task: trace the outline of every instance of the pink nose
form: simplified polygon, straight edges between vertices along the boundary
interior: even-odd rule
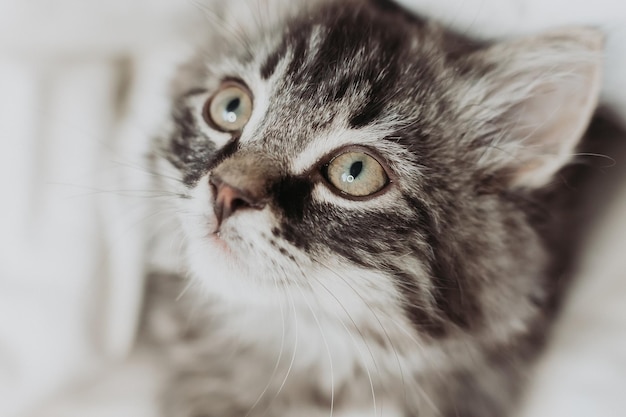
[[[255,198],[252,192],[235,187],[225,182],[216,176],[211,176],[209,182],[213,190],[215,198],[214,205],[214,210],[217,220],[219,226],[229,217],[237,211],[243,209],[254,209],[261,210],[265,205],[265,201],[260,198]]]

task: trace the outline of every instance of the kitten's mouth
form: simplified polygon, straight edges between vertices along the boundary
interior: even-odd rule
[[[221,250],[231,255],[234,253],[224,238],[218,226],[214,231],[210,233],[209,238],[212,244],[219,248]]]

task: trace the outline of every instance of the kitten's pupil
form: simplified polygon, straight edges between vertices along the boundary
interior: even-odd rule
[[[241,102],[240,98],[234,98],[234,99],[230,101],[227,105],[225,109],[224,115],[224,119],[230,123],[234,123],[237,121],[238,115],[236,111],[237,111],[240,106]]]
[[[351,167],[350,168],[350,176],[354,178],[357,178],[362,171],[363,167],[363,165],[362,161],[356,161],[358,162],[353,163]]]
[[[241,100],[239,98],[235,98],[229,102],[226,108],[226,111],[229,113],[234,113],[240,105]]]
[[[348,172],[344,173],[342,176],[343,181],[350,183],[354,182],[358,177],[362,171],[363,167],[363,165],[362,161],[357,161],[352,164],[348,170]]]

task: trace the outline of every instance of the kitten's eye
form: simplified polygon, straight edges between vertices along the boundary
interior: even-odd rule
[[[376,159],[365,153],[361,152],[348,152],[338,155],[330,161],[326,168],[325,174],[328,181],[342,193],[356,197],[363,197],[371,195],[383,189],[388,183],[389,179],[384,169]]]
[[[238,83],[230,82],[223,85],[221,89],[207,102],[204,111],[204,118],[211,126],[219,130],[227,132],[233,132],[242,130],[251,117],[252,109],[252,98],[250,92],[243,86]]]

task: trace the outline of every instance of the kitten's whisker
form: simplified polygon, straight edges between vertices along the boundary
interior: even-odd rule
[[[189,279],[187,283],[175,299],[176,302],[179,302],[182,298],[195,284],[195,280],[191,279]]]
[[[352,316],[338,298],[312,273],[311,277],[333,298],[346,314],[348,318],[361,338],[371,358],[377,373],[380,379],[380,370],[366,338]],[[368,378],[373,400],[374,416],[376,413],[377,408],[376,405],[376,397],[373,379],[362,352],[359,349],[359,354],[364,365]],[[335,316],[351,339],[356,348],[358,346],[351,331],[347,327],[343,320],[340,319],[338,314],[335,312]],[[299,270],[302,277],[307,277],[299,264],[295,263],[296,266]]]
[[[415,378],[414,374],[409,374],[413,383],[412,386],[421,393],[422,396],[428,405],[435,411],[436,415],[441,415],[441,411],[439,409],[436,405],[434,400],[427,394]],[[397,327],[396,328],[407,336],[415,345],[420,351],[424,351],[424,348],[421,342],[414,338],[416,337],[408,331],[405,326],[392,319],[391,317],[387,317],[391,324]],[[430,367],[437,372],[435,373],[442,378],[442,380],[446,378],[442,371],[438,371],[436,366]],[[424,356],[423,359],[427,359]],[[406,395],[406,389],[405,391],[405,397]]]
[[[162,179],[167,179],[172,181],[178,184],[182,183],[181,179],[176,177],[171,176],[148,169],[143,165],[125,161],[119,160],[113,160],[112,162],[117,165],[121,167],[127,168],[131,170],[140,172],[153,178]],[[156,157],[164,157],[164,155],[153,155]]]
[[[92,186],[68,183],[60,182],[46,182],[46,185],[61,186],[81,190],[90,191],[85,193],[66,197],[69,198],[76,198],[89,197],[99,195],[105,195],[110,194],[130,198],[158,198],[179,197],[179,194],[163,190],[135,189],[105,189]],[[142,195],[139,193],[146,193],[146,195]]]
[[[172,212],[177,213],[177,211],[173,208],[169,209],[166,208],[159,210],[149,214],[133,222],[126,228],[116,236],[113,239],[112,243],[116,243],[120,240],[124,238],[129,233],[139,226],[143,223],[148,221],[156,217],[168,212]]]
[[[316,282],[333,298],[346,314],[348,318],[354,326],[354,328],[360,336],[371,358],[380,379],[380,370],[373,354],[367,340],[351,315],[337,297],[314,275],[312,275]],[[370,386],[373,402],[374,416],[377,412],[375,389],[372,376],[362,352],[359,349],[359,354],[363,362]],[[352,333],[336,312],[335,316],[342,326],[352,341],[356,349],[358,349],[358,345]]]
[[[403,388],[406,394],[404,373],[400,362],[399,355],[395,346],[390,336],[385,328],[382,323],[378,315],[374,310],[364,298],[346,279],[327,265],[322,262],[318,260],[317,262],[336,276],[343,281],[349,289],[360,299],[373,315],[379,326],[393,350],[394,354],[401,377],[402,381]],[[392,319],[386,315],[389,320]]]
[[[331,377],[331,400],[329,417],[333,417],[335,398],[335,389],[334,370],[331,352],[330,347],[327,340],[320,322],[315,312],[301,288],[297,280],[293,280],[293,282],[300,292],[304,301],[307,305],[319,329],[321,337],[326,349],[328,357]]]
[[[276,400],[282,391],[288,379],[293,368],[297,352],[298,344],[298,333],[299,329],[298,322],[298,316],[295,304],[292,297],[290,293],[286,291],[285,293],[291,305],[294,316],[294,335],[295,339],[294,342],[293,351],[288,368],[282,382],[281,383],[278,390],[270,401],[263,415],[264,416],[266,415],[274,401]]]
[[[203,308],[204,304],[201,297],[192,297],[192,304],[188,307],[189,314],[187,324],[187,328],[192,328],[194,321],[198,319],[199,313]],[[186,280],[194,281],[194,278],[187,274],[185,277]]]
[[[284,347],[286,332],[286,324],[284,311],[282,302],[278,302],[279,306],[281,315],[282,332],[281,336],[281,340],[278,357],[277,358],[271,374],[266,385],[257,399],[250,408],[244,417],[248,417],[252,411],[256,408],[271,386],[280,366],[280,364],[284,351]],[[272,275],[274,285],[278,293],[284,291],[278,284],[277,277],[274,275]]]
[[[400,362],[399,355],[396,348],[387,331],[380,320],[378,316],[355,288],[348,283],[346,279],[326,265],[320,262],[320,264],[336,275],[340,279],[363,301],[373,314],[385,336],[393,350],[402,381],[403,390],[406,399],[407,390],[405,375]],[[385,314],[386,319],[407,336],[416,346],[419,350],[423,351],[423,346],[406,328],[391,317]],[[433,399],[423,390],[411,373],[412,386],[420,392],[428,404],[438,413],[440,413],[439,409],[437,408]]]
[[[609,165],[598,167],[598,169],[603,169],[612,168],[619,164],[617,162],[614,158],[604,154],[592,153],[587,153],[589,152],[585,153],[574,153],[569,156],[574,157],[595,157],[608,160],[609,161]],[[575,160],[577,161],[573,161],[578,164],[582,164],[582,162]],[[585,164],[590,165],[590,162]]]

